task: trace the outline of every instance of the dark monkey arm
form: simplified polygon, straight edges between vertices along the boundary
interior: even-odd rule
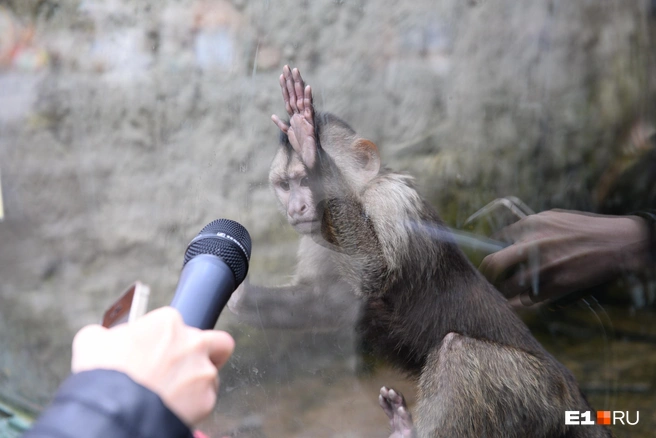
[[[390,283],[388,276],[395,272],[389,268],[383,252],[380,240],[374,226],[374,219],[366,212],[364,204],[358,197],[352,187],[327,153],[319,145],[317,149],[318,157],[318,172],[313,172],[316,179],[317,195],[324,198],[319,205],[321,213],[321,235],[324,240],[333,245],[346,256],[341,266],[348,271],[348,277],[352,278],[359,282],[362,293],[368,296],[377,296],[385,292],[383,288]]]

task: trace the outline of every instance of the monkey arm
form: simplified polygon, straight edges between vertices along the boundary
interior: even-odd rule
[[[308,236],[303,236],[299,242],[298,255],[298,264],[292,280],[288,285],[277,287],[256,286],[245,281],[232,296],[228,304],[229,308],[238,315],[240,320],[252,326],[267,328],[302,329],[313,328],[331,329],[354,326],[360,308],[358,299],[353,292],[352,288],[339,273],[333,261],[332,252],[317,244]]]
[[[390,284],[390,279],[395,273],[385,256],[375,226],[376,218],[369,215],[362,200],[329,155],[318,147],[318,164],[313,171],[309,169],[313,177],[313,189],[318,199],[323,199],[318,206],[321,219],[321,235],[325,241],[335,246],[342,254],[336,257],[341,272],[345,273],[349,283],[355,286],[366,296],[379,296],[385,292],[383,287]]]
[[[340,254],[334,256],[340,267],[340,272],[346,275],[348,281],[356,290],[370,296],[381,296],[394,282],[399,270],[390,254],[394,242],[386,242],[385,254],[375,227],[391,219],[398,228],[399,218],[385,214],[380,218],[372,218],[364,204],[368,196],[364,191],[367,182],[377,181],[380,159],[377,149],[373,143],[358,137],[349,126],[333,117],[324,117],[314,113],[312,89],[306,85],[298,70],[285,66],[279,80],[286,109],[290,119],[288,125],[275,116],[271,119],[287,137],[289,144],[304,164],[310,183],[313,199],[317,204],[317,217],[321,219],[321,234],[326,242],[316,242],[327,247],[333,245]],[[372,199],[372,204],[384,204],[386,199]],[[338,165],[331,154],[341,159]],[[329,148],[330,154],[323,147],[322,142]]]
[[[239,315],[239,320],[255,327],[286,329],[301,329],[314,328],[331,329],[345,327],[353,327],[357,318],[359,306],[350,286],[342,279],[331,277],[311,279],[302,279],[297,283],[279,287],[270,287],[260,286],[244,283],[233,296],[229,303],[229,309]]]

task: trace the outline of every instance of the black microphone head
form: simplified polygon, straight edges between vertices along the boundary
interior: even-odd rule
[[[190,242],[185,253],[183,267],[192,259],[201,254],[210,254],[221,258],[234,274],[236,284],[240,284],[244,279],[248,271],[249,261],[251,253],[251,239],[249,233],[243,226],[236,222],[228,219],[218,219],[206,225],[194,239]]]

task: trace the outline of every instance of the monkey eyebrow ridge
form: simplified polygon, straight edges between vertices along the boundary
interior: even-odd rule
[[[306,175],[306,173],[302,171],[292,171],[287,174],[287,179],[293,179],[291,180],[301,179],[305,177]]]

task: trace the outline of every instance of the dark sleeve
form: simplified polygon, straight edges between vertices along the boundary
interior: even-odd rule
[[[51,405],[40,416],[31,429],[22,438],[98,438],[102,437],[113,438],[192,438],[191,430],[168,409],[156,394],[135,382],[123,373],[109,370],[94,370],[79,373],[71,376],[60,386]]]

